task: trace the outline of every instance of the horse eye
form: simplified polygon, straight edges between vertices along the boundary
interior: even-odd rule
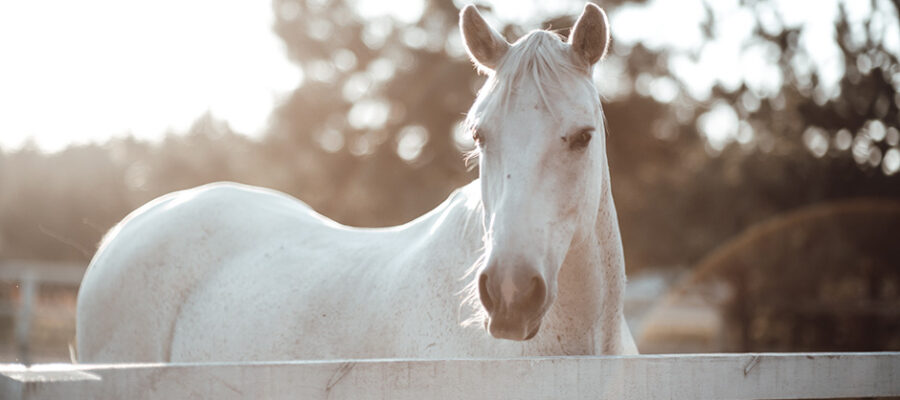
[[[475,143],[482,146],[484,138],[483,137],[479,131],[473,131],[472,138]]]
[[[592,128],[585,128],[580,130],[574,135],[573,135],[569,141],[569,148],[573,150],[582,149],[586,147],[592,138],[592,132],[595,130]]]

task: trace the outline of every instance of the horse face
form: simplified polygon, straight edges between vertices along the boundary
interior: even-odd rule
[[[534,31],[510,46],[482,20],[473,7],[464,8],[461,17],[461,28],[470,57],[489,77],[469,113],[469,124],[480,151],[480,174],[484,215],[486,258],[478,276],[479,297],[487,315],[484,326],[494,337],[515,340],[528,340],[537,334],[543,317],[556,298],[558,273],[573,242],[585,237],[594,229],[606,162],[603,122],[598,94],[590,78],[591,67],[605,52],[607,39],[606,18],[600,9],[589,5],[577,23],[567,44],[550,32]]]

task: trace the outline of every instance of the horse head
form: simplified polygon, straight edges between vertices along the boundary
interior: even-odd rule
[[[565,42],[557,33],[535,30],[511,44],[487,24],[473,6],[464,7],[460,16],[460,26],[466,48],[473,62],[488,77],[468,114],[466,122],[477,144],[485,231],[485,253],[476,275],[478,296],[485,312],[485,327],[493,337],[514,340],[529,340],[537,334],[543,318],[557,297],[557,277],[571,246],[592,237],[603,187],[608,184],[604,120],[598,92],[592,81],[592,68],[606,53],[609,36],[607,17],[598,6],[588,3]]]

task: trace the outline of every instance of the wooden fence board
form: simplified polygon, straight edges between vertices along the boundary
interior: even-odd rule
[[[84,365],[0,365],[0,398],[7,399],[167,399],[171,398],[266,399],[540,399],[553,398],[598,399],[783,399],[900,396],[900,352],[875,353],[794,353],[655,355],[612,357],[556,357],[509,359],[439,360],[363,360],[236,363]]]

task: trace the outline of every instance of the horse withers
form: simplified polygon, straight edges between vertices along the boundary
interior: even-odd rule
[[[80,362],[149,362],[375,358],[446,358],[637,353],[623,315],[625,272],[621,240],[610,185],[602,108],[591,75],[593,66],[605,55],[609,38],[608,20],[601,9],[588,3],[566,42],[553,32],[537,30],[509,45],[470,5],[461,11],[460,26],[467,51],[475,65],[488,76],[465,120],[477,143],[480,178],[454,192],[439,207],[404,225],[387,228],[353,228],[334,223],[292,197],[271,190],[229,183],[213,184],[165,195],[134,211],[106,235],[82,282],[77,304],[77,353]]]

